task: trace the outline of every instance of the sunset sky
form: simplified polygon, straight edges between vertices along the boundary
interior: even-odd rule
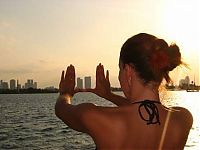
[[[145,32],[164,39],[169,43],[176,42],[179,46],[182,53],[183,61],[187,63],[191,69],[180,68],[176,69],[172,75],[174,81],[178,83],[179,79],[183,78],[188,74],[193,81],[193,77],[199,85],[200,55],[200,4],[199,0],[0,0],[0,80],[8,81],[13,78],[18,80],[22,85],[28,79],[33,79],[38,82],[39,87],[53,86],[58,87],[61,72],[67,65],[72,64],[76,67],[77,76],[81,77],[88,76],[92,76],[94,82],[96,65],[100,62],[110,71],[110,78],[112,86],[119,86],[118,79],[118,61],[120,49],[123,43],[130,37],[141,32]]]

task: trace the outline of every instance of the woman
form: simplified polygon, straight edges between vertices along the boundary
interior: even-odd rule
[[[89,134],[93,139],[96,145],[97,149],[151,149],[183,149],[186,143],[189,132],[193,122],[192,114],[187,109],[179,107],[168,109],[160,103],[159,93],[158,89],[163,79],[170,83],[169,72],[178,66],[182,64],[179,48],[175,44],[169,46],[163,39],[159,39],[152,35],[142,33],[132,37],[125,42],[121,49],[119,61],[119,78],[120,84],[126,98],[111,93],[108,70],[105,77],[104,73],[104,69],[101,64],[97,66],[96,75],[96,89],[75,90],[75,68],[71,65],[67,68],[65,76],[63,70],[60,83],[60,95],[55,106],[55,113],[66,125],[75,130]],[[96,106],[90,103],[85,103],[77,105],[71,105],[71,99],[75,93],[82,91],[92,92],[112,102],[118,106],[116,107],[106,107]]]

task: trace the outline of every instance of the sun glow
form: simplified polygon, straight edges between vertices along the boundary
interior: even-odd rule
[[[200,46],[199,42],[200,36],[200,31],[199,27],[200,23],[200,13],[198,9],[199,5],[198,4],[198,0],[189,0],[191,1],[185,0],[166,0],[164,15],[163,19],[164,25],[164,29],[166,34],[166,38],[171,42],[175,42],[180,47],[183,59],[189,66],[192,69],[189,71],[190,76],[195,76],[199,79],[199,72],[196,70],[199,70],[199,56]]]
[[[199,16],[200,18],[197,8],[197,1],[193,0],[189,1],[183,0],[182,1],[178,0],[174,1],[175,0],[168,0],[165,8],[164,23],[167,34],[167,36],[171,39],[177,40],[174,42],[179,42],[182,47],[184,47],[184,53],[189,54],[191,54],[191,50],[197,48],[199,32],[200,32],[198,28],[199,26]]]

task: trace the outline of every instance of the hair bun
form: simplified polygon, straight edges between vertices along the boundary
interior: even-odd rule
[[[167,68],[166,69],[166,70],[171,71],[182,63],[181,59],[181,55],[179,47],[175,44],[171,44],[168,48],[167,51],[169,58],[169,64]]]
[[[169,57],[167,52],[168,44],[162,39],[156,39],[154,42],[153,46],[152,47],[152,54],[150,54],[150,59],[149,61],[151,69],[155,72],[158,72],[165,69],[168,65],[169,67]]]
[[[168,48],[168,44],[162,39],[156,39],[154,42],[153,47],[153,51],[165,51],[166,48]]]

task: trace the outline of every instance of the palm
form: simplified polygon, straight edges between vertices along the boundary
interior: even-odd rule
[[[75,92],[91,92],[96,94],[97,95],[106,99],[108,98],[111,92],[110,84],[109,79],[109,74],[108,70],[105,77],[104,70],[104,69],[103,65],[99,64],[96,69],[96,87],[93,89],[76,89]]]
[[[63,70],[61,77],[61,80],[59,86],[60,95],[61,94],[68,94],[72,96],[75,94],[74,87],[75,89],[75,70],[74,66],[71,65],[67,67],[66,74]]]

